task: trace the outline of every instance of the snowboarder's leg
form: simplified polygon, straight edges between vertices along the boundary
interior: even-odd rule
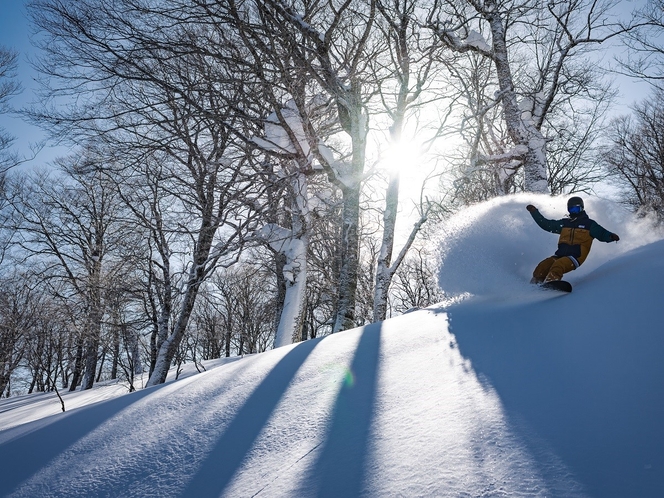
[[[538,284],[544,282],[552,266],[558,258],[554,256],[545,259],[538,264],[533,273],[533,276],[530,283]]]
[[[548,274],[546,276],[545,281],[548,282],[556,280],[561,280],[564,273],[566,273],[576,269],[577,265],[575,265],[572,259],[568,257],[562,257],[557,259],[552,265],[549,270]]]

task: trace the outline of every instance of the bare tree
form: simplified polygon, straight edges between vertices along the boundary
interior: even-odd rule
[[[270,279],[264,269],[254,264],[241,263],[231,268],[225,269],[213,277],[209,290],[215,297],[215,307],[218,311],[225,334],[226,356],[230,356],[232,350],[239,355],[262,352],[271,347],[273,340],[273,331],[272,326],[275,312],[274,295],[265,284]]]
[[[59,173],[44,173],[15,179],[12,200],[19,236],[16,243],[27,256],[31,257],[47,278],[66,284],[64,291],[57,284],[51,287],[65,299],[75,297],[81,304],[81,318],[85,323],[79,345],[85,359],[82,388],[87,389],[91,388],[95,378],[103,312],[102,288],[104,284],[104,259],[120,241],[120,237],[112,229],[118,213],[118,201],[110,184],[101,176],[87,169],[89,157],[63,159],[59,164]],[[78,370],[74,375],[76,381],[72,383],[72,390],[76,387],[78,376]]]
[[[181,159],[163,156],[149,161],[142,169],[124,170],[119,192],[141,226],[149,233],[150,255],[149,283],[153,290],[156,324],[153,358],[149,385],[164,383],[171,362],[185,334],[201,284],[212,274],[219,264],[230,264],[236,260],[242,245],[242,234],[248,232],[253,220],[251,206],[244,207],[242,194],[252,188],[250,183],[241,177],[240,170],[231,159],[211,160],[193,153]],[[224,175],[231,175],[220,182]]]
[[[217,300],[208,290],[199,301],[192,317],[192,334],[195,338],[195,345],[202,360],[207,360],[219,358],[224,356],[226,336],[224,329],[224,319],[218,305]]]
[[[336,308],[333,331],[354,326],[359,259],[358,225],[361,193],[366,176],[366,151],[371,111],[369,103],[380,92],[386,105],[391,91],[396,99],[390,105],[395,140],[400,135],[405,113],[419,97],[432,70],[431,48],[418,47],[430,57],[404,53],[404,44],[409,37],[414,45],[421,27],[411,20],[416,2],[349,1],[326,4],[272,0],[264,2],[210,2],[203,0],[145,4],[124,0],[111,5],[95,0],[68,5],[50,0],[36,0],[31,3],[32,18],[49,34],[42,45],[49,55],[39,67],[52,84],[44,89],[52,104],[71,95],[85,96],[86,106],[49,109],[48,113],[35,109],[31,116],[67,136],[100,135],[115,149],[119,163],[140,165],[167,157],[183,163],[201,155],[200,139],[212,140],[202,133],[202,123],[218,137],[243,148],[259,148],[282,164],[295,199],[290,208],[289,241],[305,242],[309,209],[292,209],[308,199],[306,181],[312,173],[324,173],[341,194],[343,209],[339,242]],[[386,241],[378,297],[378,316],[383,316],[389,282],[401,258],[392,259],[394,198],[399,189],[391,188],[386,220]],[[281,262],[285,288],[303,293],[306,264],[300,256],[297,263]],[[282,127],[290,145],[277,150],[256,142],[270,124]],[[295,337],[305,309],[298,299],[290,324],[279,337]],[[180,142],[196,144],[196,150],[187,150]],[[153,248],[159,253],[158,237],[153,238]],[[375,29],[380,10],[381,29]],[[306,255],[306,242],[298,252]],[[436,38],[429,36],[430,44],[437,45]],[[258,170],[261,181],[268,177]],[[384,84],[389,79],[400,82]]]
[[[337,305],[339,271],[340,263],[340,235],[342,231],[342,225],[340,213],[342,209],[342,203],[339,192],[335,190],[325,190],[325,185],[319,185],[321,196],[325,201],[325,210],[319,211],[311,230],[308,255],[309,271],[307,290],[306,311],[302,331],[302,340],[326,335],[332,332]]]
[[[26,281],[28,277],[16,272],[12,275],[4,276],[0,282],[0,396],[4,395],[8,397],[10,393],[9,387],[12,374],[19,366],[25,355],[31,331],[34,329],[39,313],[39,303],[38,292]]]
[[[329,98],[336,108],[336,121],[345,135],[343,149],[334,153],[331,147],[323,146],[326,136],[321,136],[308,117],[307,107],[309,103],[291,95],[303,122],[303,129],[309,152],[341,192],[343,200],[341,246],[337,308],[333,332],[355,326],[354,312],[359,260],[358,222],[360,210],[360,197],[364,175],[369,117],[366,103],[372,89],[365,87],[370,78],[369,60],[377,54],[378,46],[372,36],[376,13],[376,1],[350,1],[331,4],[325,8],[306,2],[287,3],[279,0],[252,3],[230,2],[229,14],[242,42],[251,54],[253,66],[269,61],[265,66],[275,71],[263,70],[257,77],[286,93],[304,79],[310,96],[322,94]],[[282,106],[275,101],[275,109]]]
[[[84,135],[105,140],[107,153],[113,157],[112,166],[104,172],[118,184],[118,191],[138,222],[149,235],[151,259],[150,282],[153,287],[156,332],[149,385],[162,383],[184,336],[201,285],[220,263],[231,264],[237,257],[243,235],[251,231],[256,203],[250,194],[258,188],[245,173],[246,153],[233,145],[233,135],[243,133],[228,102],[235,104],[233,68],[206,64],[210,54],[193,43],[205,34],[205,13],[190,2],[169,6],[140,4],[128,0],[111,4],[94,0],[65,5],[60,2],[45,0],[31,3],[32,18],[49,34],[43,47],[48,55],[39,66],[51,84],[46,90],[52,99],[75,94],[89,98],[94,103],[74,108],[58,108],[32,114],[35,119],[73,137]],[[60,64],[65,64],[69,69],[63,72]],[[108,43],[112,39],[123,41],[119,43]]]
[[[381,101],[391,122],[389,128],[391,145],[398,147],[402,140],[408,114],[420,109],[425,105],[430,106],[437,102],[430,92],[426,101],[419,100],[436,78],[436,54],[439,42],[417,23],[415,12],[418,2],[407,0],[378,1],[377,8],[380,14],[376,24],[387,47],[389,56],[373,59],[375,83],[380,93]],[[373,310],[373,322],[385,319],[387,311],[389,288],[393,277],[411,246],[420,228],[427,221],[428,202],[419,204],[420,218],[414,225],[410,235],[397,256],[393,258],[400,188],[400,167],[392,167],[389,172],[389,178],[385,196],[382,241],[376,264]]]
[[[0,265],[3,261],[6,251],[13,234],[9,228],[6,209],[7,203],[7,171],[20,162],[17,155],[10,150],[15,138],[0,127]],[[0,114],[5,114],[10,110],[9,103],[10,98],[18,93],[21,89],[20,84],[16,81],[17,53],[0,46]]]
[[[439,302],[445,297],[437,284],[436,269],[429,251],[421,247],[416,247],[409,255],[397,272],[396,279],[390,302],[396,313],[403,313],[414,308],[423,308]]]
[[[609,120],[607,111],[612,102],[613,92],[598,92],[595,99],[584,103],[576,102],[575,112],[551,112],[547,119],[547,135],[551,137],[547,147],[547,181],[552,195],[559,195],[570,192],[591,192],[593,187],[605,179],[605,172],[597,158],[601,156],[605,146],[601,138]]]
[[[0,114],[6,113],[10,110],[9,105],[9,99],[21,91],[21,87],[16,78],[17,61],[18,55],[15,51],[0,47]],[[11,153],[11,147],[14,141],[14,137],[9,134],[6,130],[0,128],[0,186],[4,180],[5,173],[19,162],[16,154]]]
[[[623,71],[627,74],[648,82],[659,89],[664,88],[664,41],[662,36],[664,32],[664,0],[648,0],[645,6],[638,10],[635,14],[639,29],[631,30],[626,41],[627,45],[630,49],[625,57],[619,59],[619,64]]]
[[[288,144],[278,144],[291,161],[298,163],[299,183],[312,168],[320,168],[341,193],[343,202],[341,244],[339,263],[337,310],[332,330],[336,331],[356,325],[362,321],[356,315],[359,256],[359,223],[361,191],[366,175],[366,151],[369,121],[377,111],[371,108],[374,95],[378,95],[392,122],[391,130],[392,142],[399,142],[407,111],[413,108],[434,71],[432,47],[438,43],[432,36],[428,45],[416,46],[416,40],[422,41],[424,35],[412,18],[416,2],[347,2],[331,3],[324,7],[304,2],[232,2],[228,15],[242,42],[246,60],[238,65],[269,89],[265,97],[276,109],[266,123],[272,127],[278,123]],[[384,245],[376,294],[377,316],[384,317],[389,282],[401,258],[391,260],[398,199],[398,179],[394,176],[388,189],[384,223]],[[335,130],[323,125],[317,115],[326,102],[333,104]],[[285,233],[280,232],[276,239],[285,240]],[[320,107],[312,106],[312,101],[321,103]]]
[[[643,101],[633,107],[633,115],[620,118],[614,122],[609,132],[610,148],[603,156],[604,163],[622,191],[623,199],[636,210],[655,212],[660,220],[664,220],[664,90],[657,90],[652,98]]]
[[[278,153],[282,151],[297,155],[301,160],[287,159],[279,160],[279,167],[275,168],[277,175],[283,177],[285,202],[283,208],[286,215],[281,217],[289,224],[274,221],[263,226],[260,232],[260,236],[278,256],[283,257],[283,263],[279,269],[284,285],[283,302],[275,336],[274,347],[280,347],[292,343],[295,337],[299,338],[306,304],[305,293],[307,282],[309,239],[310,234],[312,209],[308,178],[314,170],[310,163],[311,159],[306,142],[302,143],[304,139],[303,124],[293,100],[290,100],[284,109],[280,109],[266,117],[264,138],[258,138],[258,142],[266,150]]]
[[[436,0],[428,18],[428,24],[440,38],[447,48],[459,54],[472,54],[488,61],[493,72],[492,82],[495,92],[485,104],[476,111],[479,118],[498,107],[505,127],[505,135],[497,137],[496,147],[482,154],[480,149],[472,161],[492,165],[507,180],[521,170],[523,175],[523,190],[537,192],[548,192],[547,171],[547,149],[546,120],[555,109],[579,96],[590,93],[592,76],[596,74],[586,57],[589,52],[610,39],[629,31],[633,27],[621,24],[611,11],[616,2],[579,1],[559,0],[546,3],[535,1],[516,2],[497,0]]]
[[[28,335],[26,343],[25,362],[24,366],[31,370],[32,378],[28,392],[55,392],[60,402],[61,410],[65,412],[65,404],[58,387],[58,376],[63,380],[62,387],[66,389],[68,376],[69,360],[70,332],[67,326],[66,315],[62,310],[61,303],[48,293],[40,297],[38,304],[38,312],[35,319],[30,328],[26,331]],[[39,280],[39,276],[34,276],[40,291],[47,290]]]

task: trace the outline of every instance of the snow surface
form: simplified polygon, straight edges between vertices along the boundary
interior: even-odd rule
[[[567,278],[575,285],[572,295],[542,290],[525,284],[535,264],[554,250],[556,237],[539,229],[523,207],[532,202],[548,217],[563,217],[564,200],[542,196],[511,196],[468,209],[450,222],[441,235],[441,253],[446,255],[439,282],[450,298],[444,303],[379,323],[232,361],[209,364],[206,372],[120,396],[117,384],[65,395],[68,411],[61,414],[54,394],[0,400],[0,496],[126,496],[333,497],[378,496],[383,497],[664,496],[664,334],[661,283],[664,279],[664,240],[643,220],[637,220],[606,200],[586,199],[589,215],[622,238],[618,244],[595,243],[587,262]]]

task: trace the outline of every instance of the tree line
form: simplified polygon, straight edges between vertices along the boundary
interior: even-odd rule
[[[147,373],[147,386],[163,383],[171,366],[228,356],[249,354],[351,328],[437,302],[443,297],[436,284],[435,252],[431,247],[438,223],[464,205],[519,191],[547,193],[586,192],[609,174],[634,208],[662,214],[662,44],[662,1],[653,0],[629,15],[620,14],[612,1],[388,0],[119,0],[114,2],[34,0],[27,5],[40,55],[34,62],[42,78],[38,101],[20,111],[24,118],[46,130],[51,138],[70,145],[72,153],[39,170],[21,167],[7,132],[0,135],[2,166],[0,208],[0,392],[88,389],[101,380],[123,378],[134,390],[139,375]],[[629,50],[613,69],[651,82],[655,98],[638,105],[630,117],[608,121],[615,92],[597,60],[609,44]],[[15,72],[18,54],[4,48],[0,54],[0,111],[20,89]],[[420,177],[420,188],[404,192],[404,175]],[[399,147],[409,142],[417,145],[412,157],[398,156]]]

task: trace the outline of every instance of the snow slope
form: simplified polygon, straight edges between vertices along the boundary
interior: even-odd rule
[[[451,298],[446,303],[373,325],[213,366],[205,372],[153,388],[109,399],[41,418],[45,396],[23,397],[22,411],[34,400],[33,410],[20,425],[9,398],[0,404],[0,496],[248,496],[290,497],[399,496],[565,496],[664,496],[664,334],[661,283],[664,279],[664,241],[643,223],[596,199],[586,203],[590,216],[622,237],[620,244],[596,244],[586,265],[569,276],[576,289],[570,295],[537,289],[523,283],[533,266],[554,249],[556,237],[537,228],[523,206],[532,201],[550,218],[561,200],[530,196],[505,198],[473,208],[450,222],[440,249],[445,256],[439,279]],[[101,396],[94,391],[76,394],[78,403]],[[597,217],[590,207],[611,209],[611,217]]]

